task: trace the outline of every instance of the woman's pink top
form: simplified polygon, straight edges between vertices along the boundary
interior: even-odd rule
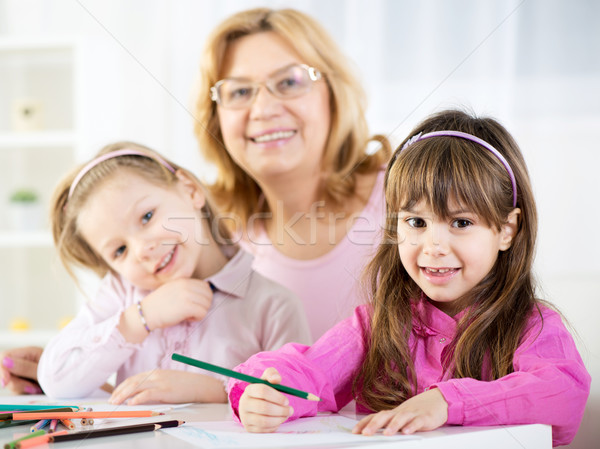
[[[367,203],[363,210],[349,221],[348,230],[344,238],[327,253],[315,259],[305,260],[291,258],[278,251],[264,231],[258,231],[256,235],[250,235],[240,244],[255,256],[253,269],[264,276],[281,284],[297,295],[303,302],[314,342],[337,323],[351,315],[355,307],[365,302],[359,285],[363,269],[372,257],[380,241],[382,228],[385,222],[385,205],[383,188],[384,178],[383,168],[379,173]]]
[[[458,317],[451,318],[424,299],[413,306],[413,327],[410,339],[418,382],[418,394],[432,387],[438,387],[448,404],[448,425],[477,425],[486,426],[539,423],[552,425],[553,445],[568,444],[574,437],[580,424],[589,392],[591,380],[572,339],[557,313],[547,308],[543,308],[543,325],[538,313],[532,313],[527,331],[515,353],[513,361],[514,372],[495,381],[481,381],[470,378],[447,379],[442,370],[441,357],[444,350],[454,338]],[[288,396],[294,411],[292,418],[315,415],[319,411],[338,411],[353,399],[352,384],[365,355],[365,340],[370,331],[368,305],[357,307],[353,316],[334,327],[312,346],[289,344],[277,351],[259,353],[234,370],[260,377],[266,367],[275,367],[281,374],[282,384],[315,394],[321,398],[321,403]],[[229,383],[229,399],[236,415],[246,383],[232,379]],[[369,411],[358,408],[359,413]]]

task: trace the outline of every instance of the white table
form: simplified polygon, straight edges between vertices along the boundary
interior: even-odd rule
[[[412,440],[390,443],[377,443],[362,445],[343,445],[309,446],[314,449],[365,448],[389,449],[393,447],[404,449],[534,449],[551,448],[551,428],[546,425],[537,424],[533,425],[487,427],[444,427],[434,431],[418,433],[424,438],[417,440]],[[84,448],[105,448],[110,449],[141,448],[145,449],[188,448],[197,447],[178,438],[159,431],[57,443],[56,449]],[[178,419],[188,422],[232,420],[231,413],[227,404],[196,404],[185,408],[173,409],[159,419]],[[0,429],[0,448],[7,442],[12,440],[15,433],[22,433],[30,427],[20,426],[10,428]],[[293,447],[298,448],[302,447],[301,434],[293,440]],[[344,416],[355,418],[354,413],[343,411]],[[1,397],[0,402],[6,401],[9,397]]]

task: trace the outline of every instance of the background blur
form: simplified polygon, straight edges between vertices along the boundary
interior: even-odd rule
[[[539,207],[540,228],[536,267],[540,282],[540,296],[555,302],[576,330],[578,346],[594,381],[584,421],[572,448],[596,448],[600,437],[600,390],[596,380],[600,373],[600,263],[598,185],[600,111],[600,2],[593,0],[423,0],[326,0],[303,1],[195,0],[0,0],[0,162],[6,172],[0,172],[0,195],[6,196],[23,178],[22,172],[51,185],[40,188],[42,200],[47,202],[50,189],[72,162],[86,159],[108,142],[126,139],[148,144],[209,180],[212,169],[201,161],[192,132],[192,96],[199,58],[206,35],[220,20],[233,12],[255,6],[299,8],[319,19],[355,64],[369,97],[368,116],[372,132],[387,134],[394,142],[400,141],[419,120],[434,111],[453,106],[466,107],[481,115],[492,115],[502,122],[518,140],[528,163]],[[7,231],[0,238],[0,331],[14,325],[19,312],[37,326],[35,311],[53,307],[69,280],[59,276],[55,290],[30,295],[25,309],[20,298],[25,281],[35,288],[36,280],[55,261],[36,246],[52,247],[47,235],[37,244],[29,237],[19,240]],[[73,129],[73,139],[53,146],[74,150],[64,160],[56,153],[29,154],[37,144],[13,138],[16,127],[8,124],[23,100],[32,102],[34,112],[45,95],[59,97],[65,90],[69,104],[46,109],[45,122],[60,130],[62,115],[71,116],[66,126]],[[63,74],[60,69],[36,80],[35,62],[27,80],[45,92],[31,99],[18,68],[27,49],[47,45],[51,53],[66,42],[75,46]],[[26,333],[11,341],[14,332],[0,333],[0,347],[24,343]],[[34,269],[14,275],[15,265],[33,263]],[[94,283],[87,279],[83,284],[84,290],[93,290]],[[18,278],[17,287],[7,287]]]

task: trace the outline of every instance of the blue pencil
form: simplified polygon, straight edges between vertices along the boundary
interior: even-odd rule
[[[38,431],[38,430],[42,430],[45,426],[49,425],[51,420],[49,419],[43,419],[36,423],[35,425],[31,426],[30,430],[32,433]]]

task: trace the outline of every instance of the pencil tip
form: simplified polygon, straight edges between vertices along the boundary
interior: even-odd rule
[[[321,399],[317,396],[311,393],[308,393],[307,399],[311,401],[321,401]]]

